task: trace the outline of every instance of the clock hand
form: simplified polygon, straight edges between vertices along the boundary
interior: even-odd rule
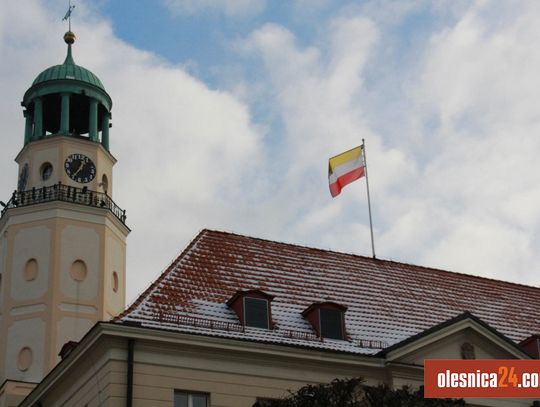
[[[81,162],[81,163],[78,169],[73,175],[73,177],[77,175],[83,168],[84,166],[84,162]]]

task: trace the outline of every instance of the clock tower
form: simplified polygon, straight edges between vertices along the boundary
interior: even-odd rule
[[[70,30],[63,36],[68,48],[64,64],[53,66],[40,73],[26,92],[21,103],[25,120],[24,146],[15,159],[19,167],[17,188],[7,201],[1,202],[0,233],[0,384],[0,405],[6,405],[9,394],[26,393],[25,388],[39,382],[60,361],[59,352],[66,343],[78,341],[97,321],[110,319],[125,309],[125,268],[127,227],[125,212],[113,202],[113,166],[117,162],[109,150],[109,135],[112,101],[98,77],[88,70],[75,64],[72,53],[75,36]]]

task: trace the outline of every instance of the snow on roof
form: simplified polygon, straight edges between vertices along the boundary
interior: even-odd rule
[[[468,311],[501,333],[517,343],[534,334],[540,333],[540,289],[528,286],[390,261],[299,246],[222,232],[203,230],[163,273],[115,322],[136,322],[143,326],[189,333],[361,354],[374,354],[385,348]],[[272,302],[272,318],[275,325],[271,330],[243,327],[226,303],[238,290],[258,289],[275,297]],[[345,316],[348,340],[321,340],[301,314],[312,303],[331,301],[348,307]]]

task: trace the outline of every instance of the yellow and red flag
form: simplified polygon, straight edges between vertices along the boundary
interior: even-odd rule
[[[359,146],[340,154],[329,159],[328,175],[330,192],[333,198],[340,194],[343,187],[365,175],[365,166],[363,146]]]

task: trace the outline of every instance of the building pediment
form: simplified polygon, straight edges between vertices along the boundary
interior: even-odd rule
[[[392,346],[379,353],[384,356],[388,363],[398,363],[422,366],[425,359],[530,359],[529,355],[514,342],[469,312],[466,312]]]

